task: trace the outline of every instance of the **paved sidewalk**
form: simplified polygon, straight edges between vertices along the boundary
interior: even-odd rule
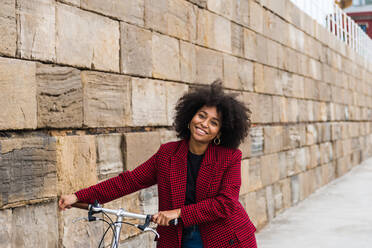
[[[317,191],[299,204],[287,210],[277,217],[256,235],[257,238],[258,248],[344,248],[372,248],[372,157],[354,168],[348,173],[342,177],[335,180]]]

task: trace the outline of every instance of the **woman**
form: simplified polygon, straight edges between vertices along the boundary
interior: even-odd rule
[[[70,195],[62,195],[59,201],[60,209],[65,210],[78,201],[92,203],[96,200],[102,204],[147,187],[158,184],[159,212],[154,215],[153,221],[157,223],[160,236],[157,247],[171,248],[176,247],[189,248],[193,247],[216,248],[236,247],[247,248],[256,247],[255,228],[238,199],[241,182],[241,151],[237,148],[247,135],[251,123],[249,116],[251,112],[240,102],[236,100],[234,95],[224,93],[220,81],[185,94],[177,103],[175,119],[175,129],[180,141],[163,144],[155,154],[147,161],[132,171],[123,172],[118,176]],[[169,226],[169,221],[178,217],[181,223],[176,226]]]

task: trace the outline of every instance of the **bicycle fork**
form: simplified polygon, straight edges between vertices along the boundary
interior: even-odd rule
[[[120,236],[120,234],[122,226],[123,217],[121,216],[117,216],[117,219],[115,225],[115,235],[113,235],[111,244],[111,248],[119,248]]]

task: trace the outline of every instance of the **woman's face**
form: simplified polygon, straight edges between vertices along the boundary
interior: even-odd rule
[[[191,135],[190,134],[190,138],[197,142],[204,143],[208,143],[212,141],[216,136],[220,136],[219,132],[222,124],[221,116],[217,111],[216,107],[212,106],[212,107],[204,106],[199,109],[192,119],[189,126]]]

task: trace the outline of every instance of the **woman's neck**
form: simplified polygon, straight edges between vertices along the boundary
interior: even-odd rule
[[[194,140],[191,138],[189,142],[189,151],[193,153],[193,154],[200,155],[204,154],[208,147],[208,142],[207,144],[198,142]]]

